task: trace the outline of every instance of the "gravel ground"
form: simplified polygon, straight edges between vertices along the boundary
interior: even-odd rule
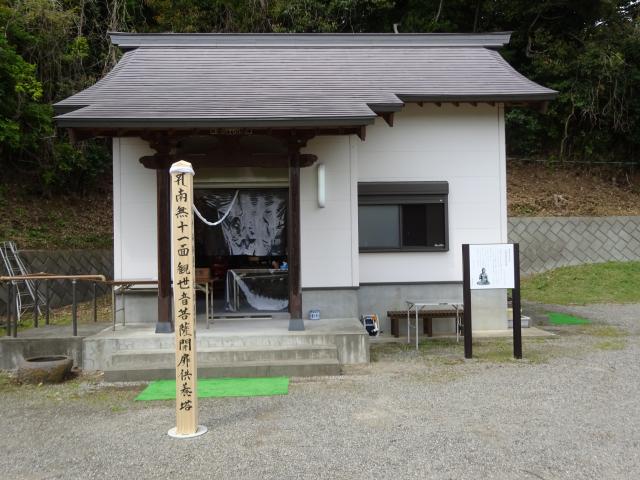
[[[377,361],[366,367],[350,368],[345,376],[292,380],[289,396],[264,398],[202,399],[200,403],[200,423],[209,427],[209,433],[195,440],[173,440],[165,434],[175,421],[172,402],[132,402],[139,387],[110,388],[85,380],[54,387],[18,387],[3,383],[0,388],[3,411],[0,421],[0,477],[4,479],[147,478],[259,478],[326,478],[577,479],[640,478],[640,305],[571,307],[568,311],[597,320],[593,326],[555,328],[557,338],[524,340],[525,361],[511,361],[505,339],[482,340],[476,349],[479,359],[462,361],[462,346],[444,342],[429,342],[419,354],[403,347],[384,345],[374,352]],[[550,307],[527,304],[526,310],[541,312]],[[503,355],[491,355],[502,348]]]

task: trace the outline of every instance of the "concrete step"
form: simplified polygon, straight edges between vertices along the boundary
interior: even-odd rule
[[[338,375],[342,372],[338,359],[315,359],[313,360],[279,360],[223,363],[215,365],[198,365],[198,378],[247,377],[294,376],[311,376]],[[109,369],[104,372],[104,378],[106,382],[127,381],[144,381],[175,378],[175,368],[145,368],[125,367]]]
[[[198,348],[197,358],[199,367],[214,366],[221,364],[234,364],[238,362],[252,362],[294,360],[334,360],[338,358],[337,347],[333,345],[287,345],[283,346],[218,347]],[[122,350],[115,353],[111,359],[111,365],[114,369],[125,368],[172,368],[175,361],[175,351],[171,349],[155,349],[153,350]]]
[[[299,346],[310,345],[328,345],[335,344],[336,334],[326,333],[328,334],[308,335],[257,334],[253,335],[217,335],[197,334],[197,347],[199,351],[210,348],[261,347]],[[133,348],[137,350],[161,350],[174,348],[174,335],[150,335],[133,338],[126,338],[100,339],[101,342],[109,343],[114,351],[121,351]]]

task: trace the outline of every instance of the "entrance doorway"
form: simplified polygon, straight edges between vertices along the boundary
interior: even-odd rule
[[[196,206],[202,216],[210,222],[216,222],[224,218],[219,225],[210,226],[198,220],[195,225],[196,268],[211,279],[210,284],[213,310],[215,316],[232,316],[264,314],[272,315],[281,312],[288,312],[289,302],[289,284],[287,246],[287,227],[288,189],[272,187],[239,188],[214,186],[196,188],[194,193]]]

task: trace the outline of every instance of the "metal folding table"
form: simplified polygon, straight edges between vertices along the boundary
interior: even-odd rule
[[[433,302],[417,301],[406,300],[407,308],[407,343],[410,344],[410,337],[411,327],[410,323],[411,311],[415,311],[415,323],[414,327],[415,331],[415,339],[416,349],[419,349],[419,312],[426,307],[452,307],[454,315],[456,319],[456,337],[458,340],[459,329],[458,329],[460,318],[460,313],[463,307],[463,303],[454,301]]]

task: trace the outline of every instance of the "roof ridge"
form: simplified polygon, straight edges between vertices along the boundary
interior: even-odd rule
[[[304,33],[266,33],[260,34],[244,33],[141,33],[109,32],[113,44],[127,50],[143,47],[174,47],[178,46],[205,47],[222,47],[226,46],[239,47],[328,47],[421,47],[464,46],[469,47],[500,48],[510,41],[511,32],[465,33]]]

